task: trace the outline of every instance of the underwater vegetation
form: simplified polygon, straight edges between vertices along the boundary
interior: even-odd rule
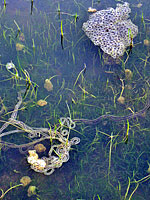
[[[106,200],[149,199],[149,193],[150,134],[149,120],[150,52],[149,44],[150,38],[149,6],[146,0],[140,2],[135,0],[119,4],[127,6],[127,16],[130,10],[131,28],[126,28],[127,49],[123,48],[124,55],[115,60],[107,55],[99,47],[94,45],[86,35],[82,29],[83,24],[94,15],[102,10],[111,10],[115,12],[118,2],[113,0],[101,1],[94,0],[88,1],[81,0],[55,1],[48,0],[40,1],[34,1],[14,0],[14,4],[3,0],[0,11],[0,46],[1,50],[0,57],[0,145],[0,179],[1,199],[56,199],[77,200],[81,199]],[[20,179],[27,176],[27,185]],[[135,32],[131,30],[134,26]],[[104,33],[106,37],[107,28]]]

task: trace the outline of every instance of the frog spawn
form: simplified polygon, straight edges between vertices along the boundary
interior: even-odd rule
[[[99,46],[104,52],[108,54],[115,59],[123,55],[126,49],[131,43],[133,39],[138,33],[138,27],[132,23],[133,22],[129,19],[129,12],[130,14],[131,10],[129,7],[129,3],[125,2],[124,4],[117,4],[117,5],[116,9],[112,8],[109,8],[105,10],[101,10],[94,13],[89,16],[89,20],[86,22],[84,22],[82,28],[85,33],[90,40],[95,44],[93,45]]]

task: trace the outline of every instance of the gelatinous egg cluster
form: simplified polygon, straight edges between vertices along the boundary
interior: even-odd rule
[[[89,20],[83,24],[82,28],[85,33],[95,45],[100,46],[100,47],[103,51],[111,56],[115,59],[123,55],[127,47],[130,46],[131,42],[132,42],[134,37],[138,34],[138,27],[132,23],[133,22],[129,19],[129,12],[130,14],[131,10],[129,7],[129,3],[125,2],[124,4],[117,4],[117,5],[116,9],[112,8],[109,8],[105,10],[100,10],[89,16]]]

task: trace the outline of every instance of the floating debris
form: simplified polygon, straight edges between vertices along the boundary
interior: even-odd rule
[[[117,100],[120,104],[124,104],[125,102],[125,98],[122,96],[120,96]]]
[[[126,80],[131,80],[133,76],[133,74],[131,70],[129,69],[125,69],[125,76]]]
[[[137,8],[141,8],[142,6],[141,2],[140,4],[139,2],[136,6]]]
[[[19,40],[24,42],[25,40],[24,32],[23,34],[22,32],[19,36]]]
[[[148,47],[149,45],[150,47],[150,41],[147,39],[144,40],[144,45]]]
[[[53,90],[53,86],[52,82],[48,79],[46,79],[44,84],[44,88],[48,91],[52,91]]]
[[[30,166],[37,170],[44,170],[46,166],[46,164],[45,160],[41,159],[33,160],[36,161],[31,164],[32,163],[29,163],[33,166]]]
[[[31,164],[31,168],[32,167],[36,170],[42,170],[46,167],[46,163],[45,160],[41,159],[38,158],[38,153],[37,155],[36,150],[30,150],[28,151],[29,155],[27,158],[28,163]]]
[[[117,5],[116,9],[112,8],[109,8],[105,10],[101,10],[89,16],[89,20],[86,22],[84,22],[82,28],[85,33],[94,44],[94,45],[99,46],[103,51],[111,56],[115,59],[123,55],[126,49],[131,43],[133,39],[138,33],[138,27],[132,23],[133,22],[129,19],[129,12],[130,14],[131,10],[129,7],[129,3],[125,2],[124,4],[117,4]]]
[[[23,50],[25,46],[24,45],[20,43],[16,43],[16,50],[18,51],[22,51]]]
[[[94,13],[98,11],[95,9],[95,8],[89,7],[88,10],[89,13]]]
[[[46,148],[43,144],[39,143],[41,144],[36,144],[34,147],[35,150],[39,153],[45,152],[46,150]]]
[[[30,163],[33,159],[36,160],[38,159],[38,153],[37,155],[36,150],[29,150],[28,153],[29,153],[28,162]],[[31,161],[30,162],[30,160],[31,160]]]
[[[20,180],[20,182],[24,185],[22,186],[27,186],[29,183],[30,185],[31,179],[29,176],[23,176]]]
[[[37,106],[38,105],[42,107],[48,104],[47,103],[46,101],[41,99],[42,100],[38,100],[37,102]]]

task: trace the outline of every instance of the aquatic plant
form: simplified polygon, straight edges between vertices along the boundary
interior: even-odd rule
[[[2,189],[0,189],[2,193],[0,197],[0,199],[3,199],[7,193],[13,189],[14,189],[21,186],[26,187],[29,183],[30,185],[31,179],[29,176],[25,176],[20,179],[20,184],[13,186],[12,186],[4,192]]]
[[[6,194],[13,189],[17,188],[18,187],[23,186],[23,184],[21,182],[20,184],[10,187],[9,189],[4,192],[2,189],[0,189],[2,193],[0,197],[0,199],[3,199]]]
[[[28,192],[27,196],[30,197],[37,194],[36,192],[37,188],[36,186],[29,186],[28,191],[26,192]]]

